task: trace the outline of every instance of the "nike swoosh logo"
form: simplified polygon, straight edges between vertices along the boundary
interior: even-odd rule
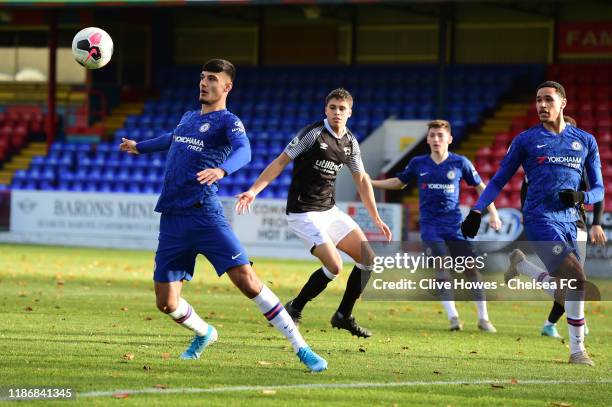
[[[240,256],[242,254],[241,252],[237,254],[232,256],[232,260],[233,260]]]
[[[546,146],[548,144],[543,144],[545,145],[537,145],[537,148],[541,148]]]
[[[420,176],[423,176],[429,173],[427,172],[423,172],[425,173],[420,173]]]

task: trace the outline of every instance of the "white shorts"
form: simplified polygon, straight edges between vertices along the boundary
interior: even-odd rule
[[[312,251],[314,247],[331,241],[335,246],[353,230],[359,228],[356,222],[349,216],[335,206],[329,210],[320,212],[314,211],[302,213],[289,213],[287,216],[288,227],[301,239],[302,239],[308,250]]]

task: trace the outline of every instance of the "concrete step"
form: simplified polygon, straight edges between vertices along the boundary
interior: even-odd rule
[[[10,170],[14,172],[15,170],[26,169],[29,167],[29,160],[27,163],[15,162],[9,162],[5,164],[3,168],[7,170]]]

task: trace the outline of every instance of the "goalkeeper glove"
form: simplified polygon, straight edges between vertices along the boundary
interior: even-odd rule
[[[567,189],[559,192],[559,198],[564,205],[568,207],[575,207],[576,205],[584,203],[585,195],[584,191],[576,191]]]
[[[468,237],[472,238],[475,237],[480,227],[481,222],[482,214],[474,210],[471,210],[468,215],[464,220],[461,225],[461,230],[464,236],[464,237]]]

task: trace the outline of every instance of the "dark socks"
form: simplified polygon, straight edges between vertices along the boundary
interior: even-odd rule
[[[565,311],[564,306],[555,301],[550,311],[549,318],[548,316],[548,321],[553,324],[555,324],[561,317],[564,313]]]
[[[360,296],[368,281],[371,273],[370,271],[362,270],[355,266],[354,266],[348,279],[346,289],[337,311],[345,317],[349,317],[352,313],[353,308],[357,300]]]
[[[331,280],[324,273],[322,268],[319,268],[312,274],[296,298],[293,300],[292,305],[295,308],[301,311],[307,303],[319,295],[325,289],[327,285]]]

